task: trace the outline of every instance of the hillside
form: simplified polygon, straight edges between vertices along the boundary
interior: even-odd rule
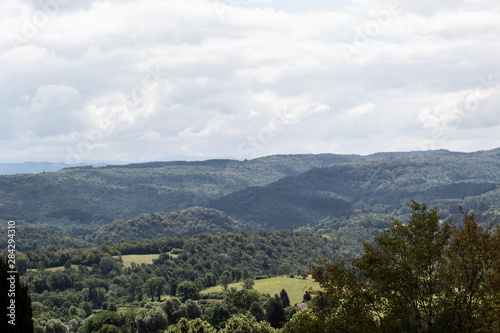
[[[209,206],[223,211],[248,225],[270,228],[295,228],[300,221],[313,223],[329,216],[338,216],[363,213],[383,213],[401,217],[405,212],[404,207],[412,199],[440,206],[443,217],[458,213],[458,206],[463,205],[465,209],[482,211],[485,218],[491,220],[500,214],[498,199],[500,191],[500,150],[493,151],[435,157],[397,158],[349,163],[313,169],[299,175],[286,177],[264,187],[252,187],[223,197],[210,202]]]
[[[347,217],[353,214],[373,212],[399,214],[410,198],[423,201],[433,200],[449,211],[457,209],[458,204],[469,203],[465,198],[475,198],[470,207],[484,208],[484,203],[494,201],[492,196],[500,196],[495,190],[498,183],[498,149],[468,154],[440,150],[436,151],[379,153],[366,156],[326,154],[277,155],[242,161],[228,160],[217,160],[182,162],[156,162],[98,167],[76,167],[48,173],[0,176],[0,220],[16,220],[20,228],[30,226],[42,234],[56,228],[67,235],[80,237],[92,233],[103,226],[117,220],[124,221],[140,215],[177,210],[193,206],[205,206],[221,210],[244,223],[244,229],[272,228],[293,228],[314,223],[328,217]],[[497,209],[494,204],[486,213],[495,216]]]
[[[205,203],[212,199],[252,186],[263,186],[286,176],[295,175],[313,168],[339,163],[362,160],[361,156],[351,155],[319,154],[310,155],[278,155],[246,161],[224,160],[214,160],[194,162],[156,162],[118,166],[69,168],[55,172],[35,174],[0,176],[0,220],[11,220],[22,221],[24,225],[32,225],[63,228],[74,234],[80,234],[84,228],[88,233],[96,230],[103,225],[119,219],[123,219],[146,213],[175,210]]]
[[[95,243],[101,243],[108,241],[118,242],[124,239],[130,240],[175,237],[180,237],[208,232],[213,233],[222,231],[237,232],[242,231],[241,224],[221,212],[214,209],[197,207],[191,207],[186,209],[164,213],[159,213],[143,214],[137,217],[129,219],[117,221],[104,226],[99,229],[88,238]]]

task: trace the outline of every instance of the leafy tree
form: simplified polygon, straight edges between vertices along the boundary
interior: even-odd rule
[[[242,286],[245,289],[253,289],[254,284],[255,286],[255,282],[252,278],[248,278],[243,281]]]
[[[157,300],[160,301],[162,293],[166,284],[166,281],[164,277],[152,277],[147,280],[144,286],[144,288],[149,296],[151,297],[151,301],[154,301],[154,297],[157,297]]]
[[[407,224],[394,220],[393,226],[375,237],[373,242],[364,244],[365,252],[361,257],[350,261],[340,260],[332,265],[323,259],[323,266],[311,266],[311,274],[324,290],[317,292],[312,302],[314,312],[313,321],[320,323],[311,326],[320,327],[324,330],[333,331],[365,332],[369,331],[392,332],[398,331],[415,332],[465,332],[478,331],[481,327],[490,332],[499,323],[491,304],[498,304],[498,286],[489,283],[499,276],[498,263],[498,249],[493,246],[498,239],[498,230],[489,229],[485,232],[477,226],[474,214],[464,213],[464,227],[457,227],[448,222],[440,222],[437,208],[429,210],[426,205],[413,202],[409,205],[414,210]],[[287,325],[291,330],[297,321],[302,326],[303,320],[293,321]]]
[[[220,303],[216,303],[215,305],[207,309],[204,314],[204,319],[210,323],[214,327],[218,328],[225,322],[230,318],[230,312],[225,304]]]
[[[72,316],[77,316],[78,314],[78,309],[73,305],[72,304],[69,310],[69,314]]]
[[[224,289],[224,291],[227,291],[228,286],[231,282],[231,277],[228,271],[224,271],[220,277],[220,282]]]
[[[292,267],[290,263],[286,262],[283,262],[278,268],[277,274],[280,275],[288,275],[292,273]]]
[[[285,313],[282,301],[280,297],[276,293],[273,297],[269,298],[268,302],[266,305],[266,314],[267,320],[271,325],[272,327],[277,328],[281,328],[283,324],[284,324],[286,320]]]
[[[236,332],[255,333],[274,333],[278,332],[267,322],[263,321],[257,321],[253,316],[246,314],[239,314],[231,317],[226,323],[225,328],[221,329],[218,333],[232,333]]]
[[[107,310],[96,314],[88,318],[85,322],[83,329],[83,333],[90,333],[99,331],[104,325],[113,325],[119,327],[122,323],[122,319],[116,312],[108,311]]]
[[[177,294],[176,296],[180,298],[183,302],[187,301],[189,299],[195,300],[200,298],[199,291],[197,287],[193,282],[187,281],[182,281],[178,286],[177,290]]]
[[[109,256],[103,256],[99,262],[99,269],[105,276],[113,270],[117,269],[118,265],[117,261],[112,258]]]
[[[446,256],[448,260],[448,285],[453,287],[446,290],[447,294],[445,305],[445,312],[443,320],[451,324],[458,332],[489,331],[496,325],[500,324],[499,316],[491,316],[492,304],[499,301],[498,293],[500,286],[490,283],[494,280],[500,278],[500,272],[498,264],[500,258],[498,244],[499,235],[493,231],[491,227],[485,231],[477,225],[475,213],[462,212],[464,219],[464,225],[459,227],[452,225],[452,236],[453,240],[446,250]]]
[[[285,314],[286,322],[287,322],[293,317],[295,313],[299,312],[301,310],[298,307],[294,306],[287,306],[285,309]]]
[[[79,307],[85,311],[86,316],[90,316],[92,313],[92,306],[90,302],[83,302],[81,303],[80,303]]]
[[[149,309],[144,308],[138,309],[136,316],[135,321],[138,333],[155,333],[162,329],[166,329],[168,324],[168,320],[166,315],[161,308],[157,307],[153,307]]]
[[[255,290],[251,289],[252,290],[246,289],[236,290],[235,288],[231,288],[227,294],[225,299],[225,303],[227,304],[236,311],[239,309],[248,310],[252,303],[259,301],[260,294]]]
[[[118,308],[117,309],[117,304],[115,302],[111,302],[108,306],[108,308],[106,308],[110,311],[116,312]]]
[[[169,326],[165,333],[217,333],[217,330],[210,325],[209,323],[198,318],[194,320],[189,321],[185,318],[181,318],[177,324]]]
[[[165,313],[166,313],[168,321],[169,324],[173,324],[177,323],[180,319],[180,318],[184,316],[184,309],[182,308],[182,304],[180,300],[179,299],[175,297],[170,297],[172,298],[167,299],[163,305],[162,308]]]
[[[203,280],[203,284],[205,288],[211,287],[216,285],[217,279],[212,273],[208,273]]]
[[[234,268],[231,272],[231,277],[233,282],[237,282],[242,279],[241,278],[243,274],[242,270],[238,268]]]
[[[365,252],[361,259],[355,262],[354,266],[363,272],[364,276],[370,281],[372,295],[378,299],[383,300],[381,306],[386,306],[383,314],[379,311],[379,315],[384,317],[381,321],[381,326],[387,329],[396,329],[434,331],[442,305],[441,301],[447,282],[441,278],[447,269],[444,251],[449,242],[451,229],[448,223],[441,224],[439,220],[438,208],[428,210],[426,204],[420,204],[413,201],[410,205],[413,211],[409,223],[405,224],[395,220],[393,227],[376,236],[372,244],[364,244]]]
[[[250,314],[255,317],[256,320],[260,322],[261,321],[266,320],[266,317],[264,309],[260,303],[258,302],[254,302],[250,305],[249,312]]]
[[[173,278],[169,280],[170,286],[170,295],[175,296],[177,292],[178,283],[177,279]]]
[[[283,328],[282,333],[303,333],[305,332],[310,333],[323,333],[336,332],[334,331],[329,331],[327,325],[325,325],[325,321],[319,318],[318,318],[317,314],[307,310],[305,311],[300,311],[295,313],[287,324]]]
[[[50,333],[67,333],[68,331],[68,327],[58,319],[49,319],[45,327],[45,332]],[[6,331],[9,332],[11,331]]]
[[[245,267],[243,270],[243,279],[245,280],[252,277],[251,276],[251,275],[248,269]]]
[[[188,299],[181,307],[185,317],[186,318],[191,320],[192,319],[200,318],[202,315],[201,309],[199,305],[197,303],[190,299]]]
[[[122,333],[122,330],[121,330],[117,327],[113,325],[105,324],[107,325],[102,326],[98,333]]]
[[[289,306],[290,306],[290,301],[287,293],[283,288],[280,293],[280,297],[284,308],[285,306],[285,308]]]

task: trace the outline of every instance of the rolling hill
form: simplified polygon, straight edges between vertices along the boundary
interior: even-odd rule
[[[285,177],[264,187],[251,187],[211,201],[208,206],[224,211],[247,225],[255,227],[275,229],[297,227],[298,224],[314,223],[328,216],[344,216],[363,213],[377,213],[390,214],[397,217],[405,213],[404,207],[412,199],[429,203],[440,207],[444,217],[458,213],[458,206],[463,205],[465,209],[481,211],[488,220],[500,215],[498,200],[500,189],[500,149],[479,153],[409,158],[395,158],[348,163],[313,169],[298,175]]]
[[[362,157],[356,155],[311,154],[307,155],[277,155],[246,161],[224,160],[216,160],[185,162],[157,162],[101,167],[84,167],[68,168],[54,172],[0,176],[0,220],[12,220],[21,221],[23,225],[67,228],[72,234],[80,234],[83,228],[88,233],[96,230],[103,225],[119,219],[123,219],[146,213],[168,211],[206,203],[210,200],[250,186],[263,186],[286,176],[295,175],[313,168],[339,163],[362,160]]]
[[[118,242],[124,239],[128,240],[160,238],[175,237],[180,237],[202,233],[214,233],[222,231],[235,232],[243,231],[240,223],[221,212],[211,208],[191,207],[186,209],[164,213],[159,213],[143,214],[134,218],[116,221],[110,224],[103,226],[90,236],[88,240],[98,243],[102,243],[106,241]]]

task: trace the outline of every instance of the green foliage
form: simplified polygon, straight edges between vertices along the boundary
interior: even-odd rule
[[[457,207],[461,204],[470,210],[486,211],[482,215],[490,221],[499,215],[500,179],[497,169],[500,155],[497,150],[470,154],[444,154],[449,156],[430,157],[381,159],[375,158],[362,162],[338,164],[327,167],[313,169],[295,176],[285,177],[264,187],[252,187],[211,201],[209,206],[222,210],[246,224],[256,228],[293,228],[315,223],[326,218],[355,216],[359,214],[390,214],[397,217],[406,217],[407,212],[401,209],[410,199],[425,200],[432,204],[441,206],[446,216],[450,215],[459,216]],[[371,225],[382,230],[381,225]]]
[[[266,305],[266,316],[268,321],[272,327],[277,328],[281,328],[286,321],[285,310],[281,299],[276,293],[273,298],[272,296]]]
[[[290,301],[287,293],[283,288],[280,292],[280,298],[282,302],[283,306],[283,307],[287,308],[286,307],[290,306]]]
[[[197,319],[189,321],[185,318],[183,318],[176,324],[168,327],[165,333],[217,333],[217,330],[214,328],[207,322],[200,319]]]
[[[117,309],[117,304],[115,302],[111,302],[108,306],[107,310],[111,311],[116,312],[118,308]]]
[[[245,311],[249,309],[252,303],[259,301],[260,295],[257,291],[248,289],[236,290],[232,287],[226,295],[225,302],[229,308],[233,310],[232,312],[236,312],[240,309]]]
[[[195,207],[191,207],[186,209],[178,210],[167,213],[159,213],[143,214],[137,217],[125,220],[116,221],[102,227],[90,236],[91,240],[98,243],[103,243],[110,240],[116,242],[125,239],[131,240],[136,239],[174,237],[179,237],[207,232],[214,233],[222,231],[227,231],[238,232],[242,230],[241,224],[232,218],[217,210],[209,208]]]
[[[177,323],[180,319],[186,315],[184,309],[181,302],[178,298],[174,297],[171,297],[166,300],[162,306],[162,310],[164,311],[167,316],[168,322],[169,324],[173,324]]]
[[[200,298],[199,291],[196,285],[193,283],[189,281],[184,281],[179,284],[177,288],[177,292],[176,296],[178,297],[184,302],[189,299],[196,300]]]
[[[211,199],[251,186],[259,186],[266,185],[285,176],[294,175],[312,168],[348,161],[359,160],[359,156],[347,156],[328,154],[321,155],[303,155],[273,156],[243,162],[232,160],[216,160],[197,162],[158,162],[96,168],[70,168],[55,172],[4,176],[0,176],[0,195],[2,202],[0,209],[0,220],[13,219],[17,221],[26,221],[31,224],[53,228],[58,226],[72,232],[73,235],[87,234],[103,225],[112,221],[151,212],[166,211],[204,203]],[[54,244],[66,245],[62,238],[60,243],[53,237]],[[20,247],[31,242],[19,242]]]
[[[410,206],[413,212],[408,222],[404,223],[395,220],[393,226],[374,238],[373,243],[365,243],[365,253],[358,259],[347,262],[343,260],[332,264],[323,259],[324,266],[311,266],[311,273],[323,288],[312,301],[314,315],[310,319],[313,327],[323,327],[323,331],[376,332],[441,332],[490,331],[498,325],[498,317],[493,314],[499,301],[498,295],[499,285],[491,282],[500,280],[500,271],[498,266],[499,252],[497,247],[499,235],[498,229],[483,231],[477,224],[474,214],[463,213],[464,228],[445,222],[440,222],[437,209],[428,209],[426,205],[412,201]],[[285,331],[294,332],[295,328],[305,325],[301,316],[296,321],[292,319]]]
[[[110,311],[103,311],[92,316],[87,319],[83,327],[83,333],[90,333],[99,331],[104,325],[111,325],[119,327],[122,323],[122,319],[116,312]]]
[[[250,305],[249,312],[258,322],[266,320],[266,317],[264,309],[262,305],[258,302],[254,302]]]
[[[277,274],[280,275],[289,275],[292,271],[293,269],[289,262],[283,262],[278,268]]]
[[[275,333],[279,331],[270,326],[269,322],[261,321],[257,321],[253,316],[249,315],[244,315],[240,314],[231,317],[227,322],[224,329],[219,330],[219,333],[232,333],[236,332],[245,333]]]
[[[224,291],[227,291],[228,286],[231,281],[232,280],[230,275],[228,271],[224,271],[222,275],[220,277],[220,282],[224,289]]]
[[[167,328],[168,324],[167,316],[163,310],[159,307],[154,306],[148,309],[142,308],[138,310],[135,318],[135,322],[137,329],[137,333],[154,333]]]
[[[207,309],[204,314],[203,319],[210,323],[213,327],[218,328],[219,328],[229,319],[231,315],[229,310],[225,304],[220,303],[216,303],[215,305]]]
[[[91,303],[87,302],[84,302],[80,303],[79,307],[85,311],[86,316],[90,316],[92,313],[92,307]]]
[[[150,277],[146,282],[144,286],[144,289],[149,296],[151,297],[151,301],[154,301],[154,297],[157,297],[158,302],[159,301],[161,300],[161,296],[165,287],[167,282],[166,281],[164,277]]]
[[[245,289],[252,289],[255,284],[255,283],[254,279],[250,278],[248,278],[243,281],[242,286]]]
[[[197,303],[190,299],[188,299],[181,307],[181,311],[184,313],[183,317],[189,319],[194,319],[199,318],[202,316],[202,312],[200,307]]]

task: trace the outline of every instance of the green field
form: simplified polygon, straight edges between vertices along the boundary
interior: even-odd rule
[[[130,267],[132,262],[133,262],[140,265],[140,264],[144,263],[145,264],[152,264],[152,260],[154,259],[158,259],[159,255],[160,254],[143,254],[141,255],[135,254],[133,255],[122,255],[121,257],[124,267]],[[118,259],[120,257],[116,256],[112,258]]]
[[[44,270],[53,272],[60,271],[64,270],[66,268],[63,266],[56,266],[58,267],[53,267],[47,268]],[[72,269],[78,269],[78,265],[73,265],[72,263],[71,268]],[[39,270],[37,269],[29,269],[26,271],[31,271],[35,272]]]
[[[291,304],[300,303],[306,290],[310,289],[319,290],[319,284],[311,279],[310,277],[304,280],[303,279],[283,277],[268,278],[270,279],[255,280],[254,289],[261,293],[266,293],[271,295],[278,294],[278,295],[283,288],[287,293]],[[223,290],[223,286],[219,286],[211,287],[202,291],[201,294],[206,294],[212,292],[219,292]],[[242,289],[242,282],[229,284],[228,288],[233,287],[237,289]]]
[[[159,255],[160,254],[149,254],[137,255],[133,254],[135,255],[123,255],[121,256],[124,267],[130,267],[132,262],[134,262],[139,265],[143,263],[146,264],[152,264],[152,260],[154,259],[158,259]],[[54,272],[57,271],[63,270],[66,268],[63,266],[59,266],[55,267],[48,268],[45,270]],[[71,265],[72,270],[73,269],[78,269],[78,265]],[[114,259],[119,260],[119,256],[113,256]],[[28,269],[28,271],[37,271],[37,269]]]

